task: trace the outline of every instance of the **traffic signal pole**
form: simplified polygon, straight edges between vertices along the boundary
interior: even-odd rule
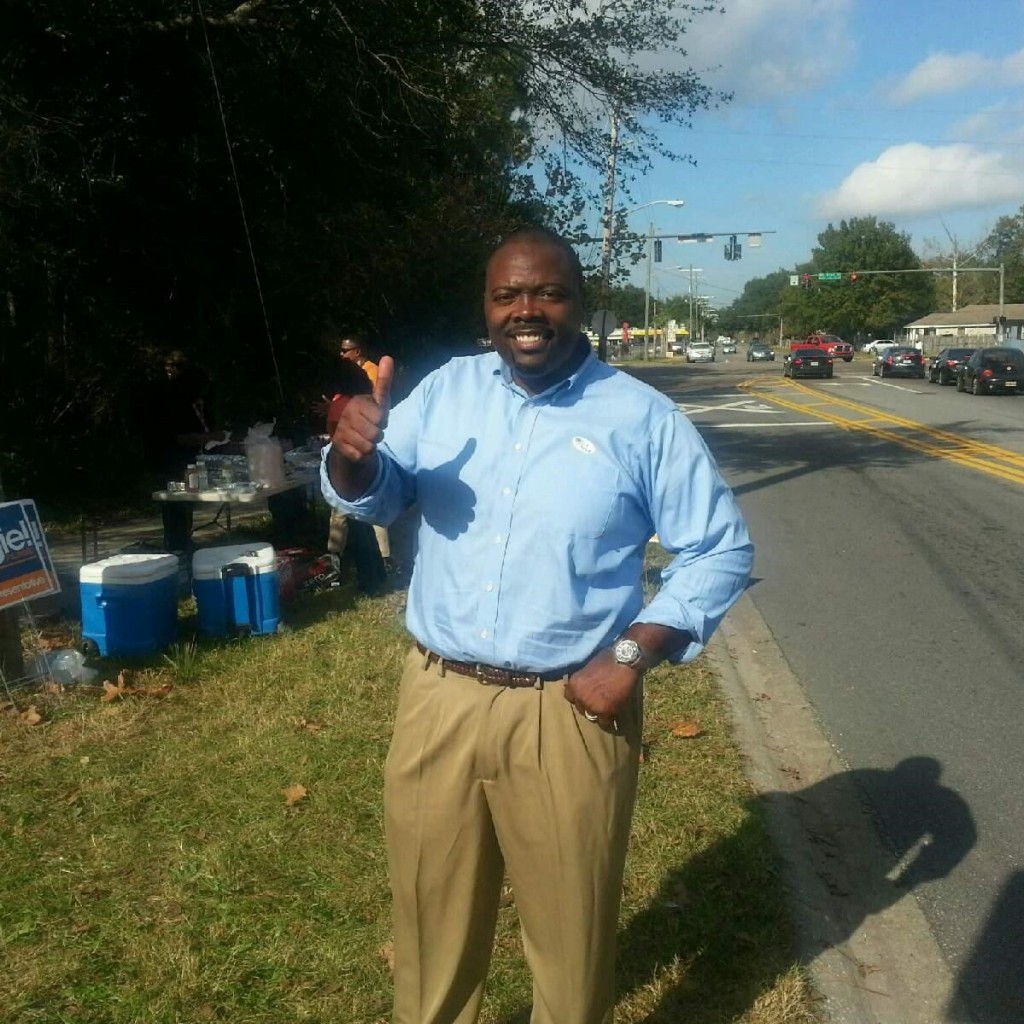
[[[887,275],[925,273],[935,274],[948,273],[958,274],[971,273],[997,273],[999,277],[999,309],[996,335],[999,340],[1003,339],[1005,327],[1005,266],[1001,262],[998,267],[911,268],[887,270],[856,270],[839,273],[831,272],[815,274],[792,274],[791,279],[808,281],[812,279],[830,281],[841,280],[845,277],[854,279],[874,275]]]

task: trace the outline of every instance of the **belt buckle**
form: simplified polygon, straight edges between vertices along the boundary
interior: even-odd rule
[[[482,685],[489,685],[490,681],[485,677],[484,672],[485,667],[483,663],[477,662],[474,665],[475,679]]]

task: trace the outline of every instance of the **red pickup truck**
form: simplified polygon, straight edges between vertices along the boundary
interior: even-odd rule
[[[852,344],[845,342],[836,335],[821,332],[817,332],[810,335],[802,342],[791,342],[791,351],[810,347],[819,348],[827,352],[831,357],[841,359],[845,362],[851,362],[854,356],[854,350]]]

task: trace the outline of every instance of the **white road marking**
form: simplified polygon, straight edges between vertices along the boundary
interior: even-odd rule
[[[784,410],[760,402],[747,396],[744,400],[710,405],[689,405],[685,403],[677,403],[677,407],[680,411],[689,416],[700,413],[705,413],[729,410],[761,415],[783,415]]]

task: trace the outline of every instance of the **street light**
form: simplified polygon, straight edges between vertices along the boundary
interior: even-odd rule
[[[689,277],[688,298],[689,314],[688,337],[688,342],[693,339],[694,319],[694,274],[704,273],[703,268],[695,268],[692,264],[687,267],[681,266],[675,268],[680,271],[688,271]]]
[[[607,202],[605,211],[602,240],[601,278],[601,308],[607,307],[610,272],[613,210],[611,202]],[[645,361],[648,357],[648,342],[650,287],[654,226],[652,221],[648,229],[647,278],[645,305]],[[657,205],[666,205],[678,208],[685,205],[685,201],[680,199],[650,201],[620,212],[619,216],[624,218],[635,212]],[[607,340],[603,336],[599,341],[599,358],[606,361],[607,353]]]

